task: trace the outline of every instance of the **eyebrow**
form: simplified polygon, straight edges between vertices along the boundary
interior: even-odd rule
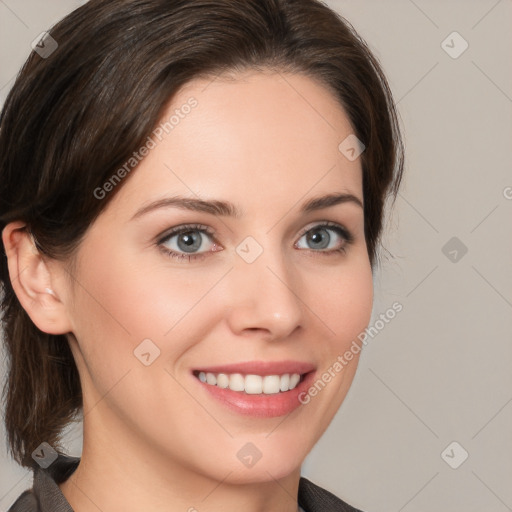
[[[175,196],[157,200],[139,209],[133,216],[131,220],[136,219],[148,213],[158,209],[167,208],[177,208],[186,210],[202,212],[214,215],[240,218],[242,215],[241,211],[232,203],[226,201],[214,200],[205,200],[180,196]],[[305,213],[315,211],[334,206],[339,204],[350,203],[354,204],[364,209],[363,202],[356,196],[350,193],[335,193],[313,198],[303,203],[300,209],[300,213]]]

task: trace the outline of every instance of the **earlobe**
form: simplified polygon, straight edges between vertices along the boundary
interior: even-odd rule
[[[59,296],[52,283],[55,279],[45,259],[38,250],[32,237],[24,223],[19,220],[8,224],[2,232],[2,238],[8,262],[9,275],[13,288],[20,303],[31,319],[40,330],[49,334],[64,334],[71,331],[71,327],[65,305]]]

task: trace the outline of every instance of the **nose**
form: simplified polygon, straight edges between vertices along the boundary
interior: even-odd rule
[[[284,339],[303,326],[304,318],[304,304],[301,297],[300,282],[293,268],[285,265],[283,259],[279,254],[272,258],[266,250],[255,262],[249,264],[240,259],[235,263],[235,267],[230,274],[228,316],[227,321],[232,331],[236,334],[245,336],[250,335],[269,340],[275,340]]]

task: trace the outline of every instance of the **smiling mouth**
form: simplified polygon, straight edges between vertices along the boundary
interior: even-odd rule
[[[201,382],[211,386],[251,395],[268,395],[284,393],[295,389],[307,374],[289,373],[269,375],[246,374],[236,373],[217,373],[198,371],[192,372]]]

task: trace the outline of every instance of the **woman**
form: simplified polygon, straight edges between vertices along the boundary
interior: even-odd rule
[[[10,362],[6,394],[6,427],[13,456],[21,464],[34,470],[34,486],[15,501],[11,511],[101,510],[278,511],[356,510],[300,475],[301,464],[337,412],[354,377],[360,348],[355,342],[370,320],[373,294],[372,282],[387,196],[396,196],[403,168],[402,144],[391,93],[376,59],[346,21],[315,0],[92,0],[66,17],[35,47],[5,103],[0,126],[0,217],[2,236],[3,323]],[[59,444],[61,432],[80,412],[83,416],[83,449],[81,459],[66,456]],[[349,351],[353,357],[341,364],[339,357]]]

